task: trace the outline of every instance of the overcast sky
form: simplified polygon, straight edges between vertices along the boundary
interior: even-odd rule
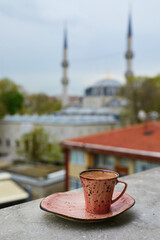
[[[128,23],[129,0],[35,0],[0,0],[0,78],[4,77],[8,77],[25,88],[30,93],[44,92],[50,95],[54,95],[61,94],[61,86],[62,70],[61,65],[63,53],[63,27],[65,19],[68,26],[68,57],[70,65],[68,70],[69,86],[69,94],[83,94],[84,88],[90,84],[103,78],[109,72],[111,77],[124,82],[124,73],[126,69],[126,63],[124,56],[126,49],[126,39]],[[132,0],[132,16],[133,38],[133,49],[135,56],[133,63],[133,70],[136,75],[148,75],[152,76],[160,73],[160,13],[160,0]]]

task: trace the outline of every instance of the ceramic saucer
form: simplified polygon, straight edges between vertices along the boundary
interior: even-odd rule
[[[124,212],[130,208],[134,205],[135,201],[130,195],[126,194],[125,194],[117,201],[111,205],[111,208],[109,212],[105,214],[93,214],[86,212],[83,192],[78,193],[72,192],[66,192],[62,193],[56,193],[49,196],[45,198],[41,201],[40,206],[41,209],[55,214],[61,217],[76,221],[92,222],[103,221],[109,218],[111,218],[120,214]],[[113,199],[119,194],[121,194],[119,192],[115,191],[113,195]]]

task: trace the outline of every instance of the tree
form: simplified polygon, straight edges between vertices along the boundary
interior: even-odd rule
[[[61,162],[62,160],[62,152],[60,147],[58,143],[52,139],[53,140],[48,139],[50,138],[48,133],[42,128],[38,128],[40,127],[33,129],[32,131],[28,133],[23,135],[21,141],[20,140],[20,145],[17,149],[17,153],[22,156],[25,156],[26,159],[33,162],[39,162],[40,160],[44,160],[48,162],[52,162],[57,161]]]
[[[38,93],[40,94],[33,94],[28,96],[26,102],[27,100],[27,103],[26,112],[30,114],[36,113],[40,115],[45,114],[50,114],[61,109],[61,103],[58,101],[50,98],[50,97],[43,93]]]
[[[19,111],[23,107],[24,103],[24,97],[23,92],[21,87],[17,85],[12,81],[6,78],[0,80],[0,108],[2,111],[0,115],[0,117],[2,117],[6,114],[14,114]]]
[[[23,114],[34,114],[36,113],[40,115],[45,114],[52,114],[52,113],[61,109],[61,102],[56,100],[57,99],[52,98],[47,95],[43,93],[29,95],[23,90],[21,86],[19,86],[12,81],[6,78],[0,80],[0,118],[1,118],[6,114],[10,114],[12,115],[16,113]]]
[[[4,105],[2,105],[4,104],[0,102],[0,119],[4,117],[6,113],[6,110]]]
[[[128,102],[128,106],[122,114],[124,116],[129,119],[130,123],[135,123],[139,121],[138,116],[138,111],[143,110],[147,113],[154,111],[160,113],[160,100],[159,102],[160,96],[160,76],[157,76],[152,78],[142,77],[133,77],[129,78],[126,84],[120,89],[119,94],[120,95],[126,98]]]

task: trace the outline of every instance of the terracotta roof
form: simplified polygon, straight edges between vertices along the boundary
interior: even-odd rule
[[[122,152],[130,152],[130,151],[135,154],[136,152],[144,154],[153,155],[152,153],[154,153],[154,155],[160,159],[160,121],[156,121],[158,122],[153,122],[142,124],[137,125],[133,125],[128,127],[108,131],[88,136],[71,139],[65,141],[61,144],[65,147],[73,146],[79,148],[84,148],[86,147],[94,149],[94,148],[109,151],[109,149],[114,152],[117,148],[118,149]]]

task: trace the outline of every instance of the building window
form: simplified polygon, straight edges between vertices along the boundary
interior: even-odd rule
[[[136,160],[135,163],[135,172],[140,172],[146,170],[150,170],[148,169],[154,168],[160,166],[160,164],[155,163],[142,160],[143,161],[139,160]]]
[[[94,167],[96,167],[101,168],[101,167],[109,169],[114,169],[115,165],[115,160],[114,156],[107,155],[101,154],[96,154],[94,157]]]
[[[114,99],[115,100],[111,100],[107,105],[107,106],[114,107],[119,107],[120,106],[120,102],[118,100]]]
[[[84,152],[83,151],[71,150],[70,153],[70,160],[71,164],[84,165],[85,164],[84,159]]]
[[[105,164],[104,159],[105,161],[104,156],[104,155],[97,154],[95,157],[95,167],[103,167]]]
[[[115,157],[110,155],[105,155],[105,166],[110,169],[114,169],[115,167]]]
[[[10,139],[6,139],[6,146],[9,147],[10,147],[11,143],[10,144]]]

